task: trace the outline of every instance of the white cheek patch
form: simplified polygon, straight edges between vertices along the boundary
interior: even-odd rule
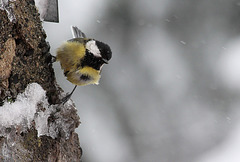
[[[95,56],[97,57],[101,57],[100,52],[100,51],[97,46],[95,41],[93,40],[89,41],[86,43],[86,49]]]

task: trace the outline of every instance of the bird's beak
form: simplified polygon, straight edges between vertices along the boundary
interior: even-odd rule
[[[107,60],[103,58],[102,59],[105,64],[108,64],[108,60]]]

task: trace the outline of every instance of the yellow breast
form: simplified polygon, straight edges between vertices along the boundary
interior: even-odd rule
[[[83,44],[78,42],[66,42],[57,49],[57,53],[56,57],[57,61],[60,61],[61,66],[64,71],[64,72],[73,70],[74,68],[75,70],[77,69],[77,65],[80,61],[85,55],[85,49]]]
[[[83,67],[85,68],[78,69],[74,71],[69,71],[71,72],[67,73],[67,79],[72,83],[76,85],[80,85],[81,86],[91,84],[99,84],[100,76],[101,78],[100,73],[101,72],[90,67]],[[87,79],[83,79],[82,76],[87,76]]]

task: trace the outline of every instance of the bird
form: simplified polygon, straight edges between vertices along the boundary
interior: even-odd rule
[[[56,61],[59,61],[62,69],[64,71],[64,75],[66,76],[68,81],[75,85],[72,91],[68,94],[61,100],[64,105],[71,97],[77,86],[83,86],[93,84],[98,84],[101,76],[100,74],[102,70],[103,65],[109,63],[109,61],[112,57],[112,52],[110,46],[107,44],[92,38],[87,38],[85,34],[76,26],[71,26],[72,33],[73,39],[68,40],[59,47],[56,52]]]

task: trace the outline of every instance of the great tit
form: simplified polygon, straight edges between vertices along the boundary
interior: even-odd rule
[[[106,44],[97,40],[90,38],[86,38],[86,35],[80,30],[76,26],[72,26],[73,39],[71,39],[62,44],[57,50],[56,55],[56,61],[59,61],[63,70],[64,70],[64,75],[68,78],[66,79],[75,85],[75,86],[71,93],[67,95],[67,96],[63,98],[63,104],[67,102],[70,98],[77,86],[80,86],[92,84],[99,84],[101,70],[104,64],[108,64],[108,61],[112,58],[112,53],[110,47]]]

